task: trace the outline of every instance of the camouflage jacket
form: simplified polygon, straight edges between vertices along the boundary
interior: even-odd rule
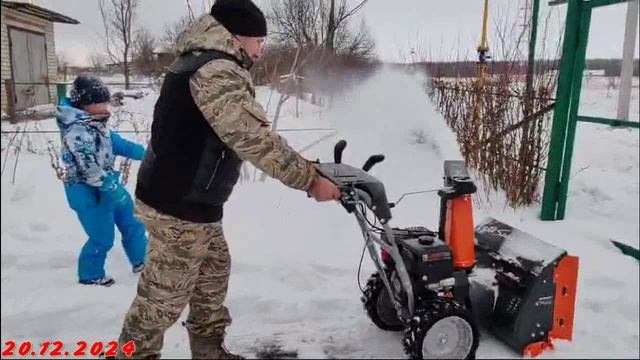
[[[271,129],[263,108],[255,99],[255,89],[248,69],[253,65],[252,60],[228,31],[211,16],[207,14],[194,21],[178,38],[177,50],[179,54],[202,50],[215,50],[224,52],[238,59],[242,66],[237,63],[220,59],[211,61],[199,69],[190,79],[190,88],[192,96],[197,106],[221,140],[243,160],[249,162],[270,176],[279,180],[288,187],[308,191],[317,173],[312,162],[304,158],[288,145],[285,139]]]

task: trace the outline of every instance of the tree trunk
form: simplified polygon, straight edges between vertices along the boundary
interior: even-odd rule
[[[325,47],[330,50],[334,50],[334,45],[336,28],[335,7],[335,0],[331,0],[330,6],[330,10],[327,28],[327,34],[326,45]]]
[[[124,59],[123,63],[124,67],[125,87],[126,90],[130,89],[130,65],[128,59],[128,55],[129,51],[128,46],[126,46],[124,52]]]

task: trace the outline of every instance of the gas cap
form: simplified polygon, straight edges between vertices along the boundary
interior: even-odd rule
[[[425,235],[423,235],[418,238],[419,243],[423,245],[431,245],[435,242],[434,241],[433,237]]]

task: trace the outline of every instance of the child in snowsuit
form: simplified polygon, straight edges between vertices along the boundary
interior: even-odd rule
[[[69,97],[58,106],[57,123],[61,130],[62,147],[61,152],[62,161],[66,169],[64,187],[69,206],[75,211],[84,230],[89,238],[82,248],[79,256],[78,271],[79,283],[84,284],[110,286],[116,281],[105,275],[104,267],[107,254],[114,244],[114,224],[122,234],[122,244],[135,273],[142,271],[146,254],[147,240],[144,225],[133,216],[133,203],[129,194],[119,180],[119,172],[114,170],[115,155],[141,161],[145,153],[144,147],[129,141],[108,129],[107,122],[110,116],[107,105],[110,99],[109,90],[99,78],[88,76],[79,76],[74,82]]]

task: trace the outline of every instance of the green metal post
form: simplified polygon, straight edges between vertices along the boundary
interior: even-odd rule
[[[569,0],[565,25],[565,30],[556,97],[557,101],[553,118],[550,142],[541,213],[541,220],[556,220],[556,214],[560,184],[560,176],[562,168],[563,152],[565,147],[568,116],[572,93],[573,68],[575,61],[575,55],[577,43],[581,5],[581,0]]]
[[[558,220],[564,219],[566,207],[571,167],[576,131],[583,75],[584,71],[587,45],[592,12],[592,8],[587,3],[581,2],[581,11],[579,31],[575,61],[573,71],[573,88],[569,113],[567,134],[565,146],[564,157],[560,182],[560,188],[556,218]]]
[[[62,100],[63,101],[67,94],[67,84],[57,84],[56,86],[57,90],[57,94],[58,104],[61,104]]]

